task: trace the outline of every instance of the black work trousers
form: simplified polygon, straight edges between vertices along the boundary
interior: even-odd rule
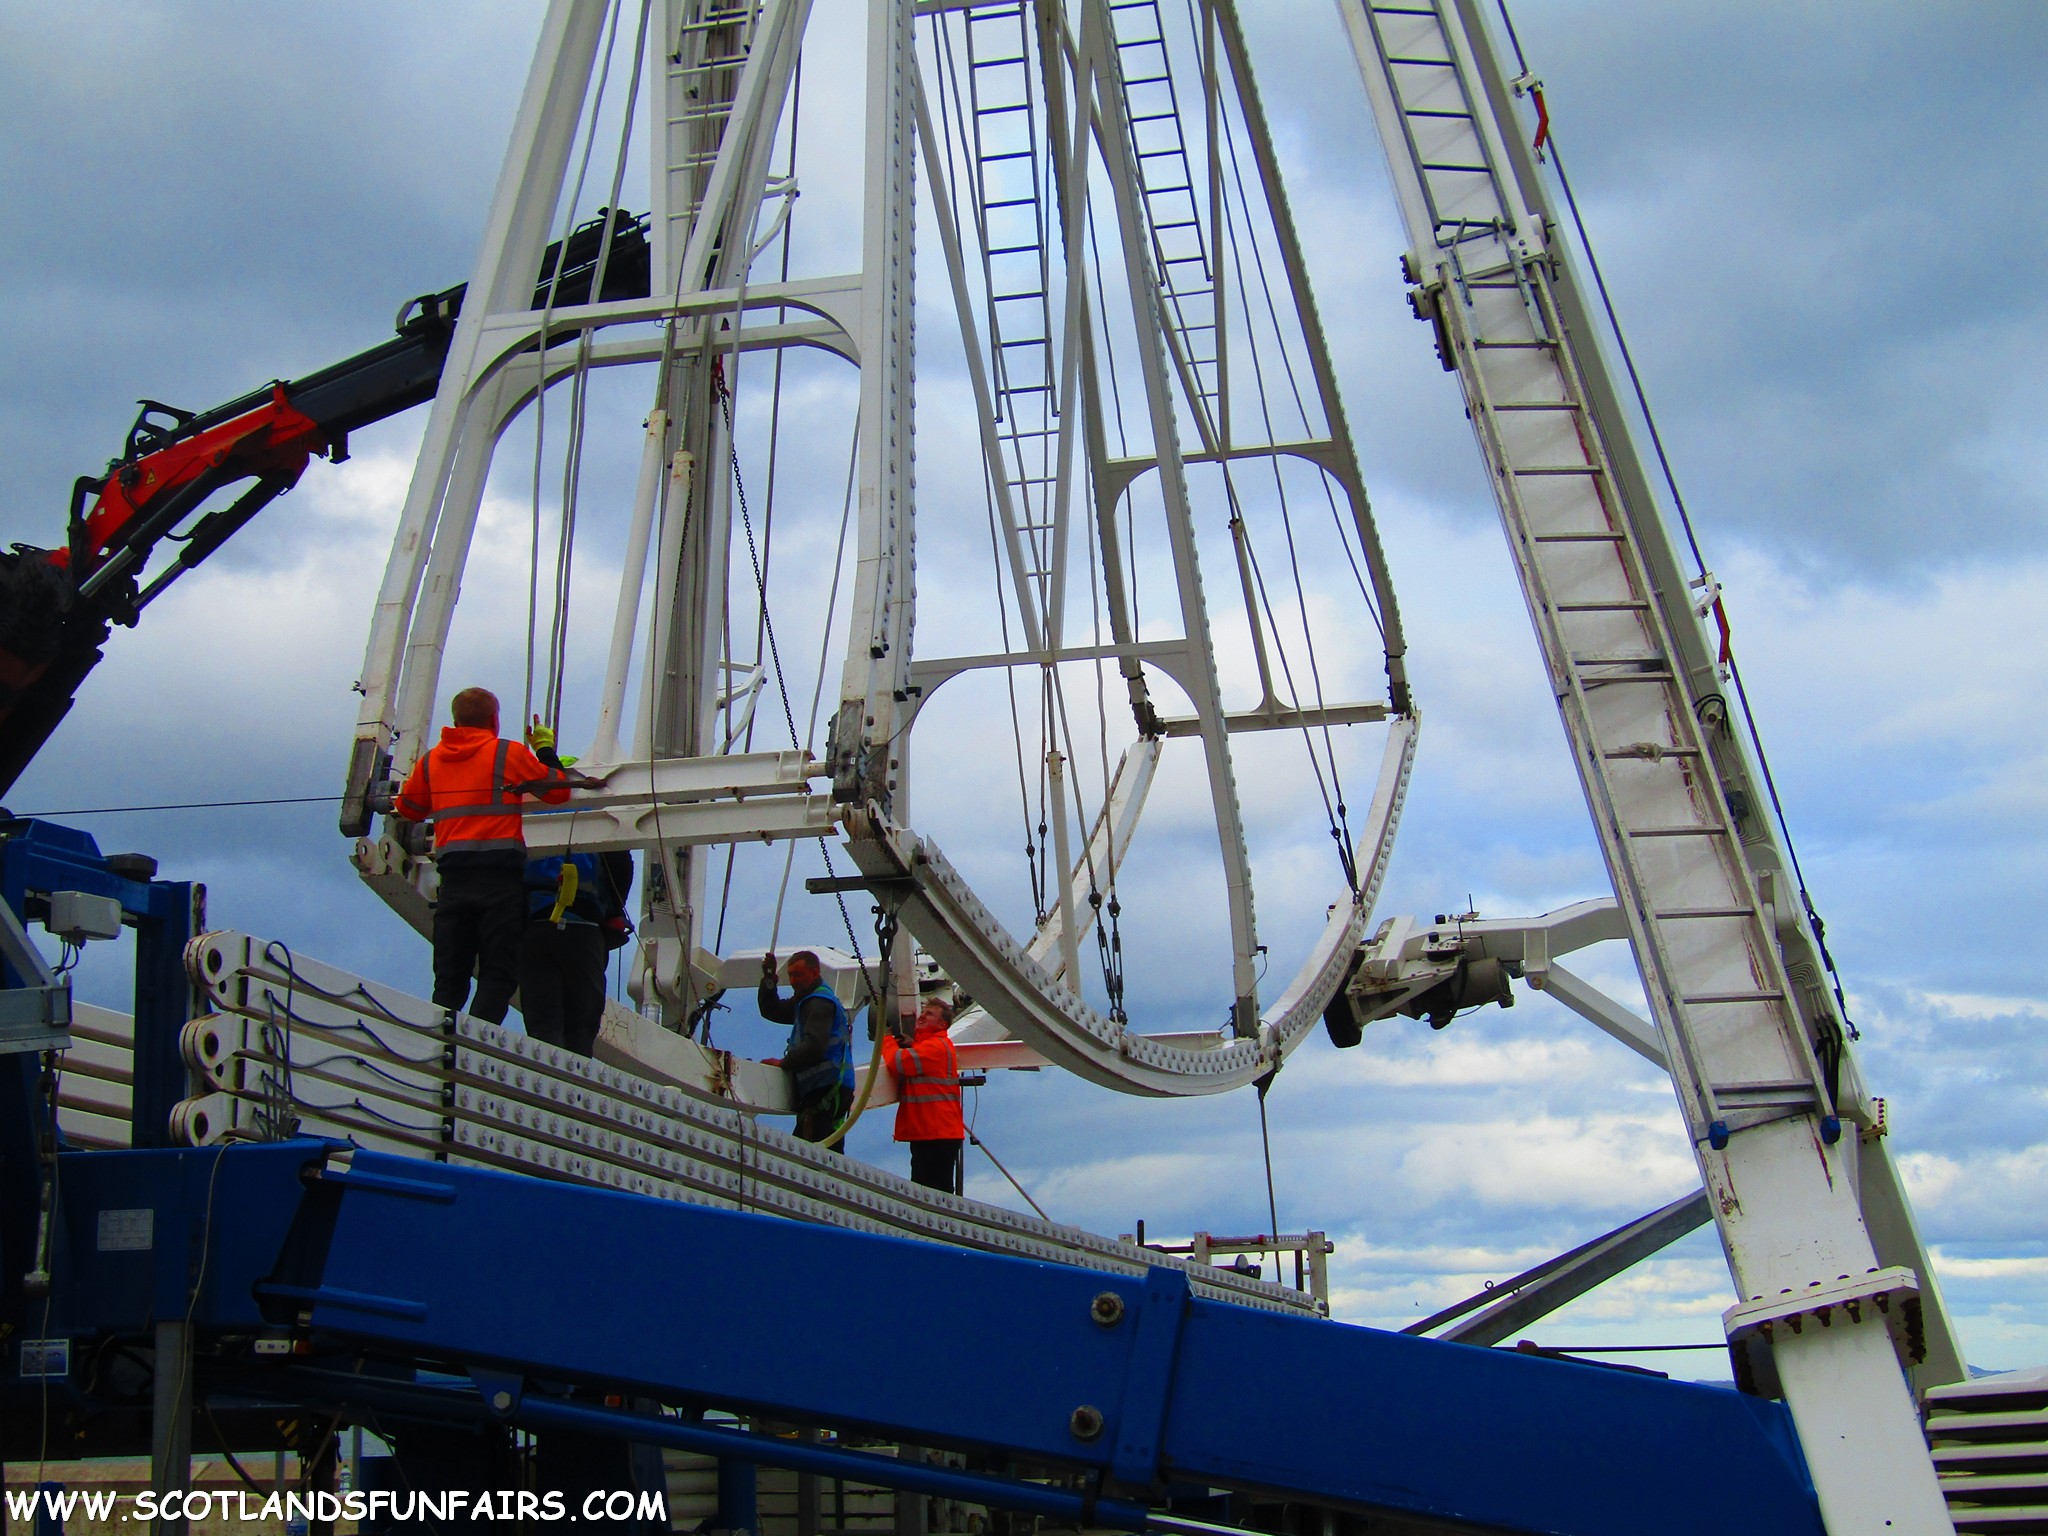
[[[962,1193],[960,1181],[963,1140],[959,1138],[915,1140],[909,1141],[912,1181],[922,1186],[954,1194]]]
[[[443,865],[433,917],[434,1004],[458,1012],[469,998],[472,975],[476,978],[475,998],[468,1011],[474,1019],[501,1025],[519,979],[521,940],[528,900],[522,867]]]
[[[520,971],[521,1009],[529,1036],[589,1057],[592,1052],[603,1013],[608,952],[602,929],[587,923],[567,923],[558,928],[545,917],[525,924]]]
[[[794,1135],[801,1141],[826,1144],[833,1150],[844,1150],[839,1141],[826,1141],[840,1125],[850,1104],[850,1096],[842,1084],[834,1084],[822,1092],[798,1100]]]

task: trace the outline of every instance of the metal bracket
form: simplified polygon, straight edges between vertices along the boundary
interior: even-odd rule
[[[1888,1321],[1895,1316],[1904,1327],[1904,1340],[1895,1327],[1892,1338],[1909,1364],[1925,1351],[1916,1341],[1920,1286],[1916,1272],[1902,1265],[1867,1271],[1863,1276],[1841,1276],[1831,1282],[1814,1281],[1801,1291],[1784,1290],[1775,1297],[1755,1297],[1728,1309],[1723,1315],[1724,1329],[1731,1344],[1758,1334],[1771,1341],[1778,1325],[1783,1324],[1795,1335],[1802,1334],[1809,1320],[1824,1328],[1832,1328],[1839,1319],[1851,1327],[1882,1317]]]
[[[468,1372],[486,1408],[495,1419],[510,1419],[516,1412],[524,1396],[524,1378],[519,1375],[472,1366]]]
[[[69,1028],[72,1019],[71,992],[68,981],[57,976],[31,941],[18,916],[9,905],[0,902],[0,955],[24,983],[19,987],[0,991],[0,1055],[68,1049],[72,1043]]]
[[[72,1043],[70,1028],[72,1017],[70,988],[66,984],[52,987],[28,987],[0,991],[0,1055],[68,1049]]]
[[[1181,1270],[1161,1267],[1149,1271],[1126,1370],[1115,1445],[1110,1466],[1111,1476],[1123,1483],[1149,1487],[1159,1479],[1160,1446],[1167,1404],[1171,1394],[1179,1337],[1191,1294],[1188,1276]]]

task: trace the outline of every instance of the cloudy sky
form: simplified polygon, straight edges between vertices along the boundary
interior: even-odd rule
[[[1714,569],[1808,875],[1972,1363],[2007,1368],[2048,1360],[2048,982],[2034,925],[2048,871],[2040,731],[2048,561],[2039,358],[2048,336],[2040,284],[2017,281],[2043,243],[2046,14],[2023,0],[1932,6],[1672,6],[1521,0],[1515,17]],[[178,6],[0,5],[1,443],[5,539],[56,543],[71,481],[116,453],[139,395],[200,407],[373,345],[403,298],[466,276],[539,18],[530,5]],[[1384,911],[1532,913],[1602,892],[1604,879],[1457,395],[1402,302],[1384,165],[1331,7],[1246,0],[1245,17],[1410,634],[1426,731]],[[1696,1178],[1667,1086],[1633,1057],[1538,997],[1435,1033],[1397,1020],[1347,1054],[1312,1041],[1269,1099],[1280,1223],[1332,1232],[1339,1316],[1393,1326],[1688,1191]],[[344,762],[369,608],[424,417],[418,412],[365,433],[115,642],[71,719],[8,800],[16,812],[335,792]],[[978,1128],[1051,1212],[1103,1231],[1247,1231],[1267,1225],[1257,1114],[1250,1095],[1176,1104],[1126,1100],[1047,1074],[983,1090]],[[109,849],[138,847],[212,888],[213,916],[400,985],[424,986],[425,950],[353,877],[329,805],[80,818]],[[1531,1331],[1547,1343],[1709,1342],[1728,1282],[1704,1233]],[[516,691],[526,560],[523,504],[495,484],[456,639],[457,662]],[[845,386],[809,364],[790,387],[820,426],[781,466],[788,488],[835,516],[847,444]],[[803,165],[800,247],[821,262],[858,234],[858,182],[820,149]],[[817,61],[852,58],[859,17],[845,0],[823,0],[804,107],[821,129],[858,119],[858,83]],[[1213,1024],[1158,947],[1132,965],[1148,1023]],[[966,608],[938,534],[920,596],[934,622]],[[1315,897],[1261,905],[1276,951],[1306,944]],[[120,1005],[119,955],[88,963],[87,995]],[[938,484],[956,452],[928,429],[919,485]],[[1635,985],[1620,952],[1587,967],[1624,997]],[[970,861],[982,856],[964,807],[937,789]],[[626,444],[645,400],[609,399]],[[1144,920],[1172,929],[1172,892],[1155,891]],[[856,1150],[893,1161],[880,1126],[861,1130]],[[1715,1356],[1672,1356],[1673,1371],[1719,1375]],[[972,1192],[1012,1198],[983,1162]],[[1332,658],[1369,683],[1376,656]],[[923,382],[948,376],[936,345]]]

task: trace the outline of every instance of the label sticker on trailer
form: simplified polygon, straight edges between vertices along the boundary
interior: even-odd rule
[[[100,1253],[146,1251],[153,1249],[153,1208],[105,1209],[98,1212],[97,1227],[97,1249]]]
[[[19,1373],[22,1378],[67,1377],[70,1372],[70,1350],[71,1342],[68,1338],[34,1339],[24,1338],[20,1344]]]

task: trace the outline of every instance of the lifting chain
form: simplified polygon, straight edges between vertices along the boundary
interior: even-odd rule
[[[870,1038],[876,1038],[876,1032],[883,1028],[883,1018],[889,1002],[889,985],[895,944],[900,925],[896,908],[885,899],[876,901],[873,907],[875,933],[878,949],[877,967],[882,979],[878,987],[863,963],[862,974],[870,996],[869,1020]]]

